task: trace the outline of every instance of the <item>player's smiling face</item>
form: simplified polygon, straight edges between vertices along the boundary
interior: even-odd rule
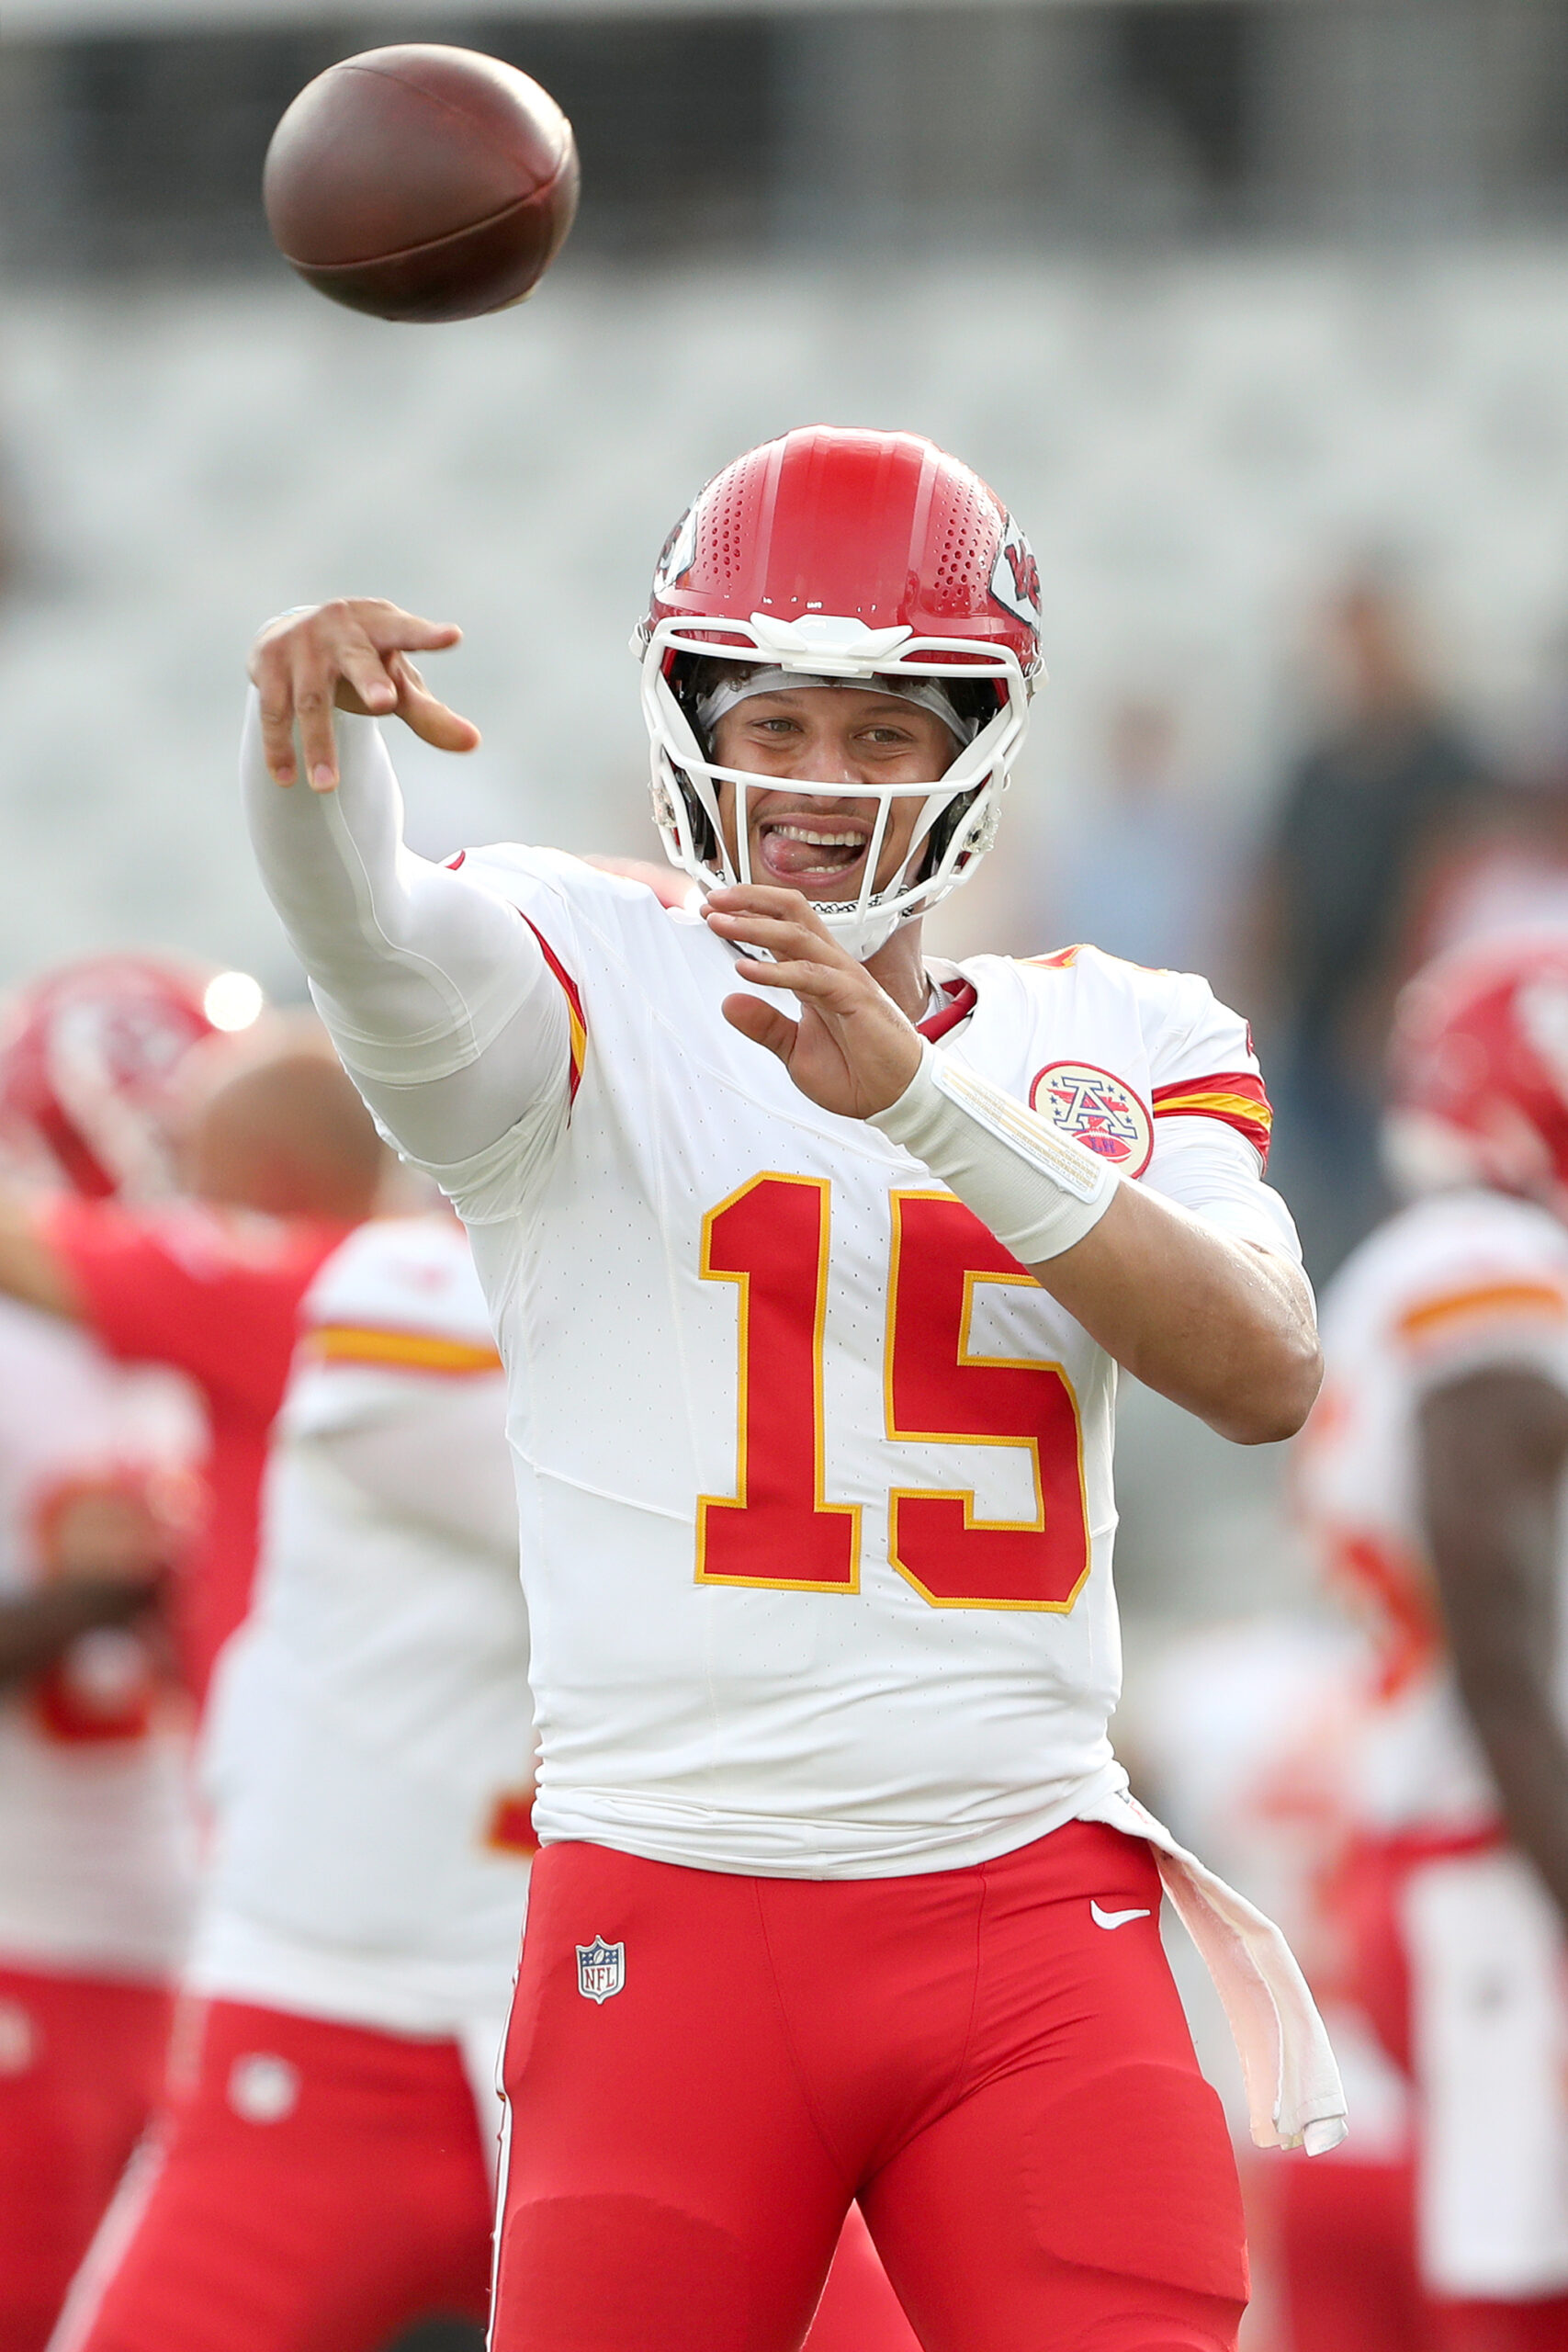
[[[714,763],[778,780],[773,787],[748,789],[745,806],[752,880],[788,886],[817,900],[852,899],[858,894],[879,804],[862,796],[866,786],[936,784],[957,753],[956,739],[937,716],[899,697],[867,689],[821,686],[781,690],[750,697],[723,714],[714,730]],[[892,802],[874,888],[885,888],[903,864],[924,803],[919,792]],[[738,869],[734,785],[721,781],[716,789],[728,849]],[[840,792],[790,793],[790,780],[842,787]]]

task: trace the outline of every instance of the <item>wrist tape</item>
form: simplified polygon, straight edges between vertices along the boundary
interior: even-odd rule
[[[951,1057],[938,1055],[927,1041],[916,1076],[899,1100],[867,1122],[923,1161],[1025,1266],[1041,1263],[1070,1249],[1096,1225],[1114,1196],[1119,1179],[1108,1165],[1044,1118]]]

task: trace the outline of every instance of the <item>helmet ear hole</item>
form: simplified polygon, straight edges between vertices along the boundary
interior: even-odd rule
[[[718,837],[708,815],[684,770],[671,764],[671,777],[685,804],[694,853],[704,863],[717,862],[719,849]]]
[[[956,797],[933,821],[927,837],[927,849],[914,879],[918,883],[927,881],[938,871],[945,855],[970,820],[983,787],[977,787]]]

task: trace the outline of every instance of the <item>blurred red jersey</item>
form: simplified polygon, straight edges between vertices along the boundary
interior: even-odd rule
[[[279,1408],[292,1354],[299,1303],[315,1272],[351,1228],[336,1222],[274,1217],[194,1204],[130,1208],[112,1201],[63,1197],[49,1207],[45,1229],[82,1290],[88,1324],[104,1349],[120,1360],[163,1363],[187,1374],[200,1391],[209,1419],[209,1516],[175,1600],[175,1629],[183,1671],[197,1702],[204,1697],[218,1652],[246,1614],[254,1568],[260,1488],[271,1424]]]

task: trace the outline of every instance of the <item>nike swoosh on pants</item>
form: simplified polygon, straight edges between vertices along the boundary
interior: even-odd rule
[[[1091,1897],[1090,1904],[1091,1916],[1096,1925],[1104,1929],[1115,1929],[1135,1919],[1151,1917],[1148,1907],[1110,1911],[1102,1910],[1096,1900]]]

